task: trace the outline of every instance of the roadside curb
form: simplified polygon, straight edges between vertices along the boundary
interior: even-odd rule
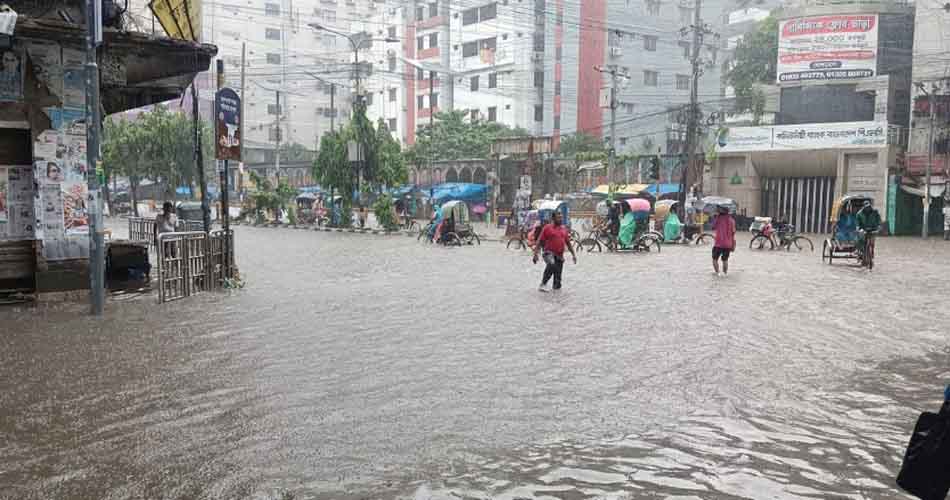
[[[336,228],[313,225],[295,225],[280,223],[266,223],[262,224],[239,222],[232,222],[231,225],[236,226],[244,226],[258,228],[266,228],[289,229],[331,233],[332,232],[338,233],[357,234],[381,236],[396,236],[403,235],[411,238],[417,236],[419,232],[402,230],[390,231],[382,229],[372,229],[366,228],[362,229],[352,228]],[[487,236],[479,234],[479,239],[484,242],[494,242],[503,241],[502,239]]]

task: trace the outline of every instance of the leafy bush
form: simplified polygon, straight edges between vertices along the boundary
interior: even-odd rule
[[[392,197],[388,194],[384,194],[379,196],[373,206],[374,213],[379,224],[387,230],[396,230],[399,226]]]

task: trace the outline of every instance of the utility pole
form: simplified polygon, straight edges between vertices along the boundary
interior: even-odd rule
[[[100,170],[99,164],[100,142],[100,96],[98,58],[98,45],[101,41],[102,32],[101,21],[101,4],[99,0],[87,0],[85,7],[87,30],[85,71],[86,69],[86,128],[88,204],[89,214],[89,242],[91,313],[96,316],[102,316],[104,304],[104,280],[105,264],[102,210],[102,201],[100,196],[98,174]]]
[[[281,135],[281,125],[280,118],[282,110],[281,107],[280,94],[280,90],[276,90],[276,140],[275,159],[276,181],[275,188],[279,188],[280,174],[280,159]]]
[[[607,184],[609,185],[612,181],[613,172],[615,168],[616,148],[616,110],[619,104],[617,100],[620,77],[629,78],[629,76],[620,72],[616,66],[611,66],[610,68],[606,68],[595,66],[594,69],[599,72],[611,75],[610,101],[609,105],[610,109],[610,146],[607,171]]]
[[[211,224],[210,215],[210,208],[207,196],[207,184],[204,172],[203,163],[202,140],[201,134],[198,95],[196,88],[197,78],[192,81],[191,89],[193,122],[194,156],[195,164],[199,179],[199,188],[201,192],[200,198],[202,210],[203,229],[206,233],[210,231]],[[221,68],[219,65],[219,72]]]
[[[702,74],[701,50],[705,36],[713,33],[703,22],[701,16],[702,0],[695,0],[693,25],[680,31],[684,35],[690,31],[693,35],[691,61],[690,100],[688,105],[685,147],[686,163],[683,168],[680,185],[679,200],[681,205],[685,205],[686,187],[689,172],[695,161],[696,140],[698,135],[698,121],[700,117],[700,111],[698,105],[698,91],[699,79]]]
[[[924,190],[922,224],[921,237],[926,239],[929,235],[929,210],[931,201],[930,192],[930,187],[934,158],[934,142],[935,108],[936,105],[934,97],[936,86],[930,91],[926,90],[926,85],[922,82],[917,82],[916,87],[928,96],[929,110],[928,154],[928,160],[925,167],[925,183]]]
[[[241,142],[240,146],[241,150],[241,163],[243,164],[245,157],[245,144],[246,140],[245,127],[245,122],[244,117],[246,116],[245,112],[246,100],[246,43],[242,41],[241,72],[241,86],[240,90],[241,104],[241,121],[239,126]],[[243,167],[239,172],[235,185],[235,189],[239,196],[238,201],[242,201],[243,171]]]
[[[335,114],[336,116],[335,100],[336,84],[331,82],[330,87],[330,100],[331,114],[330,118],[331,126],[331,132],[335,131]]]

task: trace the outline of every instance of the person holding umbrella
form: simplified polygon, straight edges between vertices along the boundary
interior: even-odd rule
[[[736,245],[735,241],[736,223],[730,212],[729,206],[719,205],[716,207],[718,212],[714,219],[712,225],[714,236],[714,245],[712,251],[713,267],[717,276],[723,276],[728,274],[728,263],[731,252],[734,251]],[[720,273],[719,259],[722,259],[722,272]]]

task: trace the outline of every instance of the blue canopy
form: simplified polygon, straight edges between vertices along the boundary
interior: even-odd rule
[[[300,193],[322,193],[323,191],[321,187],[316,185],[315,185],[313,186],[306,186],[300,187],[296,190]]]
[[[488,189],[486,185],[482,184],[466,183],[444,183],[432,187],[430,192],[433,201],[440,203],[453,200],[458,200],[472,202],[481,202],[485,201]]]
[[[660,195],[668,194],[673,193],[678,193],[680,190],[680,185],[677,183],[660,183],[659,186],[660,191]],[[642,192],[655,196],[657,191],[657,184],[649,184],[647,188]]]
[[[413,185],[404,185],[404,186],[393,188],[389,191],[391,195],[396,198],[403,197],[419,189]]]

